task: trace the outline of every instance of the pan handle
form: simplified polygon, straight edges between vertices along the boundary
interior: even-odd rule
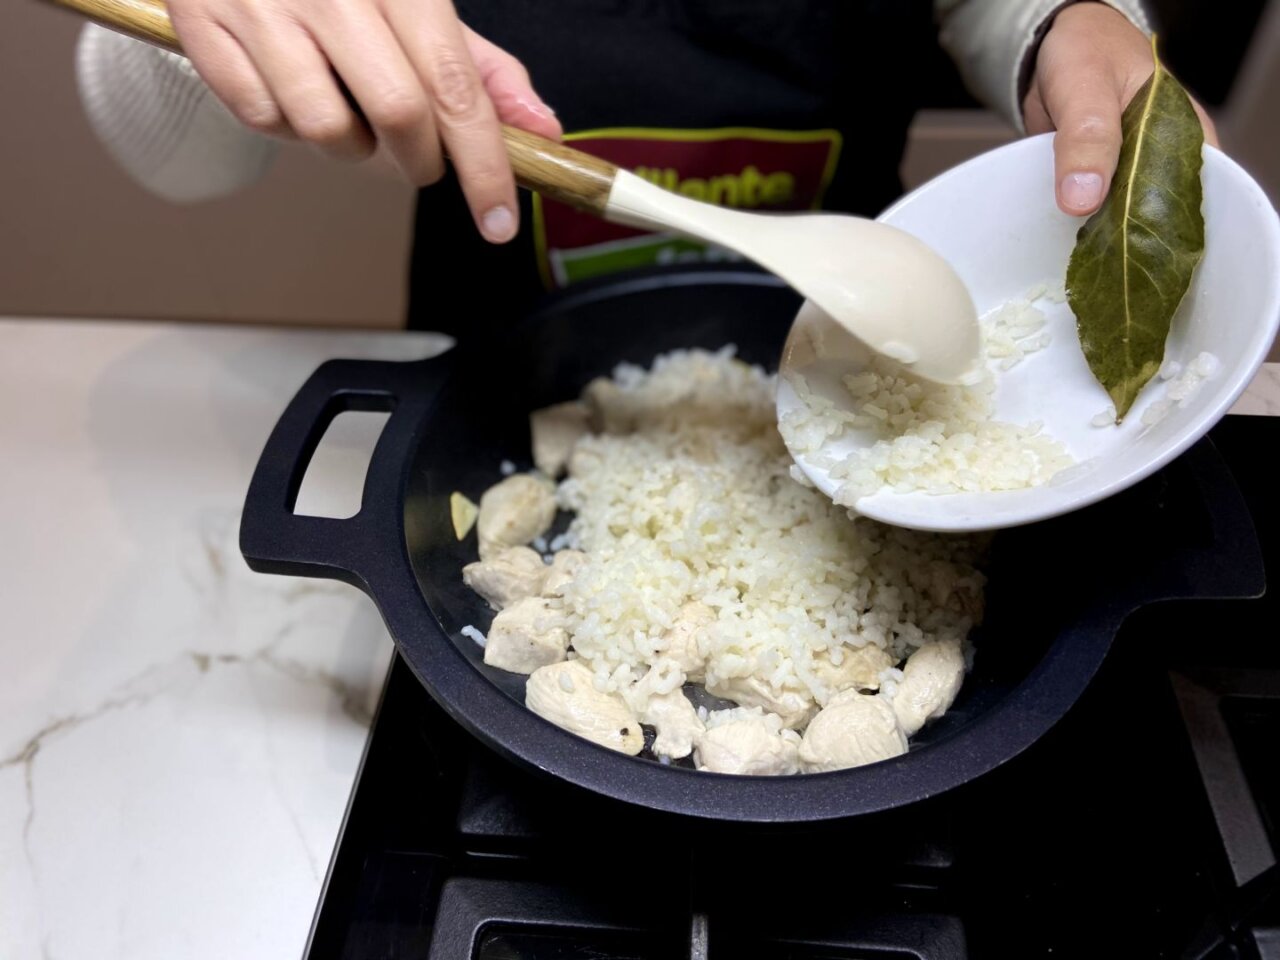
[[[240,549],[251,569],[266,573],[336,579],[370,592],[364,574],[372,560],[401,542],[399,494],[417,426],[443,381],[449,362],[442,357],[408,362],[357,360],[331,360],[319,366],[293,397],[273,429],[258,460],[245,498],[240,529]],[[297,515],[293,512],[302,481],[315,450],[333,418],[345,411],[385,411],[391,413],[370,457],[358,513],[345,519]]]

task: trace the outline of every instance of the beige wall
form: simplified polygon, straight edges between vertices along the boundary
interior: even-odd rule
[[[0,0],[0,315],[122,317],[276,322],[393,327],[401,324],[413,194],[409,189],[324,160],[297,146],[288,147],[265,180],[238,197],[184,208],[153,198],[123,175],[91,134],[76,94],[72,58],[79,20],[30,0]],[[1220,122],[1224,143],[1276,196],[1280,186],[1280,159],[1273,103],[1280,88],[1280,2],[1274,2],[1258,33],[1235,100]],[[915,127],[902,172],[909,185],[919,183],[957,162],[1009,139],[1013,132],[981,111],[924,114]]]
[[[121,173],[90,131],[75,89],[73,53],[79,20],[30,0],[0,1],[0,315],[68,315],[394,326],[402,323],[405,264],[413,197],[408,188],[327,162],[300,147],[290,147],[263,182],[233,198],[195,206],[175,206],[150,196]]]

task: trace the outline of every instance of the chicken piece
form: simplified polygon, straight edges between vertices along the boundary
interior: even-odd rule
[[[518,601],[541,593],[550,570],[536,551],[523,545],[504,549],[483,560],[466,565],[462,571],[464,583],[482,597],[496,610],[500,611]]]
[[[686,677],[677,663],[669,658],[657,658],[645,676],[624,693],[624,697],[641,722],[653,726],[658,734],[652,748],[657,755],[678,759],[688,756],[705,728],[693,705],[681,690]]]
[[[485,492],[481,498],[477,523],[480,559],[484,560],[507,547],[525,545],[547,531],[554,519],[557,508],[550,483],[526,474],[517,474],[506,478]]]
[[[955,700],[963,681],[965,672],[964,658],[959,641],[935,641],[924,644],[909,657],[903,670],[903,679],[898,684],[892,703],[900,726],[907,736],[913,735],[929,720],[942,716]]]
[[[698,639],[701,632],[715,622],[715,612],[708,606],[698,601],[691,601],[681,606],[674,621],[664,636],[663,655],[676,661],[689,682],[702,683],[705,677],[705,660],[700,651]]]
[[[564,587],[574,579],[586,559],[586,554],[580,550],[566,549],[555,553],[552,564],[546,568],[546,574],[541,589],[542,596],[557,597],[562,595]]]
[[[583,391],[582,398],[590,413],[590,425],[595,431],[613,434],[623,434],[631,432],[635,425],[635,413],[622,388],[610,378],[598,377],[590,382]]]
[[[680,688],[664,695],[656,695],[650,698],[645,712],[640,715],[641,722],[653,726],[658,732],[652,748],[656,755],[679,759],[689,756],[698,740],[707,731],[693,705]]]
[[[695,761],[699,770],[740,775],[788,775],[799,771],[798,747],[793,740],[783,736],[779,729],[770,724],[766,716],[747,716],[740,719],[730,721],[708,730],[698,740],[695,752]]]
[[[526,706],[535,713],[562,728],[608,748],[630,755],[636,755],[643,749],[644,737],[640,724],[620,694],[599,692],[595,687],[593,671],[580,660],[570,660],[541,667],[532,673],[526,684]]]
[[[530,415],[533,459],[537,468],[551,478],[556,478],[564,468],[578,439],[589,430],[591,411],[587,404],[576,401],[553,405],[534,412]]]
[[[783,726],[789,729],[803,728],[818,708],[809,695],[790,688],[775,690],[769,682],[755,677],[735,677],[716,681],[706,684],[706,691],[714,696],[731,700],[743,707],[759,707],[767,712],[776,714],[782,718]]]
[[[603,455],[596,444],[584,441],[577,444],[571,454],[567,466],[569,476],[579,478],[589,475],[602,468],[604,461]]]
[[[838,666],[834,665],[828,651],[815,656],[812,661],[812,670],[817,679],[827,687],[832,695],[848,689],[876,690],[879,686],[881,672],[894,666],[894,659],[879,646],[869,643],[860,647],[843,647],[843,659]]]
[[[805,731],[799,750],[799,758],[807,772],[821,772],[842,769],[880,761],[907,752],[907,740],[898,723],[893,706],[883,697],[851,689],[835,696],[813,719]]]
[[[488,633],[484,650],[484,663],[514,673],[530,674],[539,668],[565,659],[569,641],[563,612],[552,606],[551,601],[540,597],[530,597],[518,601],[496,615]]]

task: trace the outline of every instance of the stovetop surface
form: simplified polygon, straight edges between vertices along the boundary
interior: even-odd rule
[[[802,829],[718,828],[649,814],[533,777],[477,744],[437,707],[398,658],[392,669],[308,946],[309,960],[417,958],[503,960],[848,960],[852,958],[1117,957],[1280,958],[1280,891],[1274,850],[1280,849],[1280,604],[1273,591],[1260,600],[1169,603],[1142,609],[1125,623],[1100,674],[1073,710],[1028,752],[973,783],[912,807],[835,826]],[[1280,447],[1280,419],[1228,417],[1211,434],[1248,501],[1263,547],[1270,582],[1280,567],[1280,524],[1269,462]]]

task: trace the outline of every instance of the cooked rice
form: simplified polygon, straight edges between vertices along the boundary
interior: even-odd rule
[[[1174,361],[1166,359],[1159,373],[1164,391],[1162,396],[1154,400],[1144,409],[1141,420],[1144,425],[1153,426],[1165,418],[1172,409],[1185,406],[1197,396],[1206,380],[1213,378],[1220,370],[1220,362],[1214,353],[1202,352],[1184,367]]]
[[[838,504],[853,507],[858,500],[887,488],[896,493],[923,491],[930,494],[1011,490],[1041,485],[1073,461],[1061,443],[1041,433],[1041,423],[1018,425],[992,419],[996,378],[992,366],[1005,371],[1048,344],[1044,314],[1026,298],[1005,304],[983,320],[983,336],[988,365],[980,382],[966,387],[940,385],[917,377],[892,360],[877,356],[865,370],[843,377],[848,403],[839,406],[811,391],[802,374],[790,381],[802,404],[785,414],[778,425],[792,451],[840,482],[834,498]],[[875,441],[839,459],[823,451],[850,430],[869,431]]]
[[[874,643],[899,662],[927,640],[964,639],[981,613],[984,578],[974,565],[981,547],[977,539],[919,533],[853,518],[823,495],[791,480],[791,462],[777,430],[772,377],[735,359],[731,347],[712,353],[700,350],[678,351],[657,358],[651,371],[625,364],[614,373],[617,390],[595,390],[597,401],[608,405],[603,422],[628,424],[631,432],[587,435],[578,442],[557,495],[560,507],[576,513],[564,543],[586,551],[586,559],[563,598],[573,650],[593,669],[598,690],[623,690],[640,678],[664,651],[664,635],[685,603],[698,600],[712,609],[715,622],[698,637],[709,685],[735,678],[759,677],[777,696],[787,692],[819,706],[835,693],[822,680],[818,666],[837,664],[846,650]],[[723,723],[725,711],[698,711],[707,724]]]
[[[883,670],[879,677],[879,693],[887,699],[892,700],[896,693],[898,686],[904,679],[904,671],[896,667]]]

